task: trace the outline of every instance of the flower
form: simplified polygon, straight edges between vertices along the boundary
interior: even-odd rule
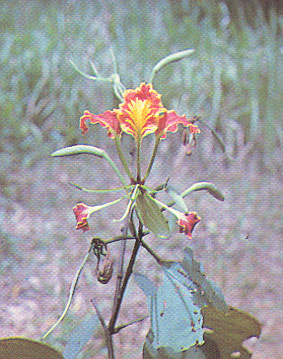
[[[196,212],[190,212],[182,215],[177,222],[180,227],[180,233],[184,233],[189,237],[187,238],[192,239],[192,233],[195,226],[201,219],[197,214]]]
[[[80,203],[73,207],[73,211],[75,215],[77,222],[76,229],[82,229],[83,231],[84,232],[90,229],[88,224],[87,220],[92,212],[93,209],[94,208],[83,203]]]
[[[73,211],[75,215],[77,222],[76,229],[82,229],[83,231],[84,232],[90,229],[87,220],[91,214],[95,212],[117,203],[126,198],[127,198],[127,195],[110,202],[104,204],[93,206],[89,206],[83,203],[78,203],[74,208],[73,206]]]
[[[137,141],[148,135],[153,133],[162,139],[166,139],[166,132],[176,132],[180,123],[189,128],[191,133],[199,133],[200,131],[197,126],[192,124],[185,116],[178,116],[174,110],[167,110],[163,105],[161,101],[161,95],[154,90],[152,84],[141,83],[139,88],[126,90],[123,95],[124,102],[119,105],[119,109],[109,110],[99,115],[95,115],[86,110],[80,120],[80,127],[84,135],[88,131],[88,127],[86,123],[88,120],[93,124],[99,123],[102,126],[108,128],[108,136],[112,138],[124,132],[135,137]]]

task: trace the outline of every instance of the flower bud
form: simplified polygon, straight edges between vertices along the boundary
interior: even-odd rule
[[[105,284],[107,284],[110,280],[112,276],[113,270],[113,261],[110,255],[110,252],[108,251],[104,258],[104,260],[102,266],[97,275],[97,279],[100,283]]]

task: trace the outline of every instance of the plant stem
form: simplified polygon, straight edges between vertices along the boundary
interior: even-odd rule
[[[136,141],[137,145],[136,147],[137,149],[137,175],[136,179],[137,177],[137,181],[139,184],[141,177],[141,150],[140,152],[141,148],[141,138],[139,137],[137,137],[137,143]]]
[[[102,314],[99,309],[94,298],[90,300],[95,309],[100,322],[103,328],[106,342],[107,347],[108,351],[108,359],[115,359],[114,352],[113,342],[109,330],[106,325],[103,317]]]
[[[112,316],[109,323],[108,327],[110,334],[114,334],[115,333],[115,329],[114,329],[119,313],[125,291],[130,277],[132,273],[133,268],[139,248],[140,248],[140,243],[142,236],[142,225],[140,222],[139,227],[139,231],[132,253],[126,272],[121,287],[119,287],[119,292],[117,296],[116,297],[116,293],[115,293],[114,308],[113,306]],[[125,244],[125,240],[121,242]]]
[[[116,327],[115,326],[114,333],[114,334],[118,333],[121,330],[131,325],[135,324],[144,320],[148,318],[149,316],[150,315],[145,315],[147,316],[144,316],[138,319],[134,320],[131,321],[123,324]]]
[[[147,242],[144,242],[141,238],[141,244],[154,258],[157,262],[157,263],[161,265],[164,260],[155,253],[146,243]]]
[[[151,158],[147,169],[145,175],[142,180],[142,182],[143,184],[149,175],[155,159],[157,152],[160,141],[160,137],[156,137],[155,139],[155,143]]]
[[[121,144],[120,139],[118,135],[115,135],[115,143],[117,152],[120,160],[130,180],[131,179],[132,181],[133,177],[129,168],[126,160],[124,156],[123,152],[121,148]]]
[[[79,268],[72,282],[70,290],[69,297],[67,303],[63,312],[59,318],[56,322],[40,339],[40,340],[44,340],[57,326],[64,318],[71,304],[73,297],[75,293],[78,282],[82,271],[87,261],[90,254],[93,249],[94,245],[95,244],[91,243],[87,253],[84,258],[82,263]]]

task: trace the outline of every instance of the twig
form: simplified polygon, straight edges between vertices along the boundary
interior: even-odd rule
[[[121,289],[121,285],[123,276],[124,266],[124,260],[126,248],[126,241],[122,240],[121,243],[119,258],[118,269],[117,275],[115,292],[111,318],[108,326],[110,333],[113,331],[120,307],[119,300]],[[122,235],[123,237],[127,237],[127,235],[129,227],[129,219],[131,215],[131,210],[130,210],[124,222],[124,226],[122,231]]]
[[[141,238],[141,244],[149,253],[150,254],[152,255],[159,265],[163,265],[162,264],[164,261],[161,257],[156,254],[146,243],[147,242],[144,242]]]
[[[40,339],[40,340],[44,340],[57,326],[64,318],[71,304],[79,279],[80,275],[85,264],[88,259],[89,255],[93,249],[94,245],[94,243],[92,242],[89,248],[87,253],[84,258],[82,263],[72,282],[70,290],[69,295],[68,301],[63,312],[59,318],[56,322]]]
[[[92,304],[95,309],[100,322],[103,328],[105,336],[107,348],[108,350],[108,358],[111,359],[115,359],[114,352],[112,337],[111,336],[109,330],[106,325],[103,317],[102,314],[99,309],[94,298],[90,300]]]
[[[129,322],[118,326],[114,328],[114,330],[113,334],[115,334],[119,332],[121,330],[131,325],[142,321],[148,318],[149,316],[150,315],[145,315],[147,316],[144,316],[140,318]]]
[[[125,291],[130,277],[132,273],[133,268],[139,248],[140,248],[140,241],[142,237],[143,233],[142,232],[142,225],[140,221],[139,224],[139,231],[132,253],[126,272],[123,281],[122,285],[121,286],[122,278],[121,276],[121,280],[119,283],[119,292],[116,297],[116,292],[115,295],[115,303],[114,301],[115,306],[113,306],[112,316],[109,323],[108,327],[111,334],[115,333],[114,332],[115,323],[116,323],[118,316]],[[126,225],[128,231],[129,223],[129,219],[127,216],[127,221]],[[126,245],[126,242],[122,240],[122,244]],[[118,282],[118,277],[117,280]]]

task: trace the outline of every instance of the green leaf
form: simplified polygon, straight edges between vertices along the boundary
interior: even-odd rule
[[[68,340],[67,341],[65,349],[63,353],[65,359],[75,359],[81,351],[93,334],[99,325],[99,321],[97,315],[93,314],[95,315],[88,316],[73,330]]]
[[[202,325],[203,319],[201,309],[205,306],[210,304],[225,312],[228,312],[228,307],[219,288],[205,277],[201,264],[194,260],[192,250],[188,247],[184,249],[185,254],[182,262],[167,261],[162,263],[162,267],[164,274],[164,280],[162,285],[154,295],[150,295],[144,290],[147,296],[148,306],[151,318],[151,331],[150,338],[145,343],[145,350],[160,353],[161,348],[168,354],[172,350],[176,353],[185,351],[194,346],[204,344],[203,338],[204,330]],[[188,358],[202,358],[201,353],[195,350],[188,352]]]
[[[63,355],[58,351],[49,345],[29,338],[17,337],[11,337],[5,338],[0,339],[0,358],[13,359],[37,359],[41,358],[56,359],[64,359]]]
[[[174,201],[178,208],[180,210],[186,213],[188,212],[188,209],[186,204],[181,194],[180,194],[175,190],[173,186],[169,185],[166,187],[166,191],[169,195]]]
[[[58,150],[51,154],[52,157],[56,157],[73,155],[84,154],[89,154],[97,156],[101,158],[103,158],[105,154],[104,150],[93,146],[87,145],[73,145],[75,146],[66,147],[62,149]]]
[[[224,201],[225,199],[224,195],[221,192],[213,183],[209,182],[198,182],[194,184],[193,185],[183,192],[182,192],[181,196],[184,197],[188,195],[190,193],[194,191],[205,190],[215,198],[221,201]]]
[[[187,247],[184,250],[184,257],[181,263],[179,268],[177,268],[177,272],[183,276],[185,280],[192,281],[197,286],[197,290],[195,293],[196,300],[200,303],[201,306],[209,304],[213,305],[216,308],[223,311],[227,311],[228,307],[226,303],[223,295],[219,287],[214,283],[206,278],[203,267],[200,263],[194,260],[193,256],[193,252],[191,248]]]
[[[173,268],[180,264],[174,262],[169,269],[163,267],[164,275],[163,285],[158,290],[156,297],[153,302],[153,309],[151,312],[151,325],[154,336],[153,343],[153,347],[156,349],[163,346],[169,346],[176,352],[180,352],[198,344],[203,343],[203,333],[202,324],[203,320],[199,305],[194,303],[194,293],[195,287],[193,283],[189,286],[181,281],[175,274]]]
[[[157,288],[155,284],[147,277],[146,276],[139,273],[133,273],[134,279],[140,288],[144,292],[147,297],[156,295],[157,289]]]
[[[246,359],[251,358],[251,352],[242,346],[243,341],[251,337],[259,337],[261,332],[261,326],[257,319],[247,313],[236,308],[230,307],[228,312],[219,311],[212,306],[207,306],[202,309],[202,313],[204,318],[204,327],[210,330],[204,334],[205,343],[202,349],[206,355],[205,358],[211,359],[215,358],[209,355],[211,352],[218,352],[217,359],[229,359],[236,358],[232,354],[236,352],[240,353],[239,359]]]
[[[160,60],[154,67],[152,71],[151,76],[149,82],[152,82],[155,75],[160,69],[167,65],[171,63],[176,62],[185,58],[189,56],[195,52],[195,50],[193,49],[185,49],[187,50],[180,51],[169,55]]]
[[[127,182],[115,164],[105,150],[89,145],[76,145],[68,147],[58,150],[51,154],[52,157],[58,157],[74,155],[86,154],[90,154],[98,157],[103,158],[109,163],[120,179],[123,184],[127,186]]]
[[[203,346],[198,347],[194,346],[185,351],[179,352],[174,352],[173,348],[167,347],[160,347],[157,349],[154,348],[152,344],[153,342],[153,334],[151,329],[146,336],[146,340],[143,347],[143,359],[219,359],[219,356],[206,356],[202,350]]]
[[[153,342],[153,334],[151,330],[149,330],[148,334],[147,334],[145,343],[143,349],[143,359],[207,359],[205,355],[203,353],[201,349],[203,347],[192,347],[185,351],[177,353],[172,350],[172,348],[168,347],[162,347],[157,349],[157,350],[153,348],[152,344]],[[214,359],[218,359],[217,357]]]
[[[168,224],[158,205],[154,201],[147,193],[143,193],[145,194],[141,194],[137,197],[136,204],[136,208],[139,216],[143,224],[156,235],[161,238],[166,239],[170,237],[170,232]]]

